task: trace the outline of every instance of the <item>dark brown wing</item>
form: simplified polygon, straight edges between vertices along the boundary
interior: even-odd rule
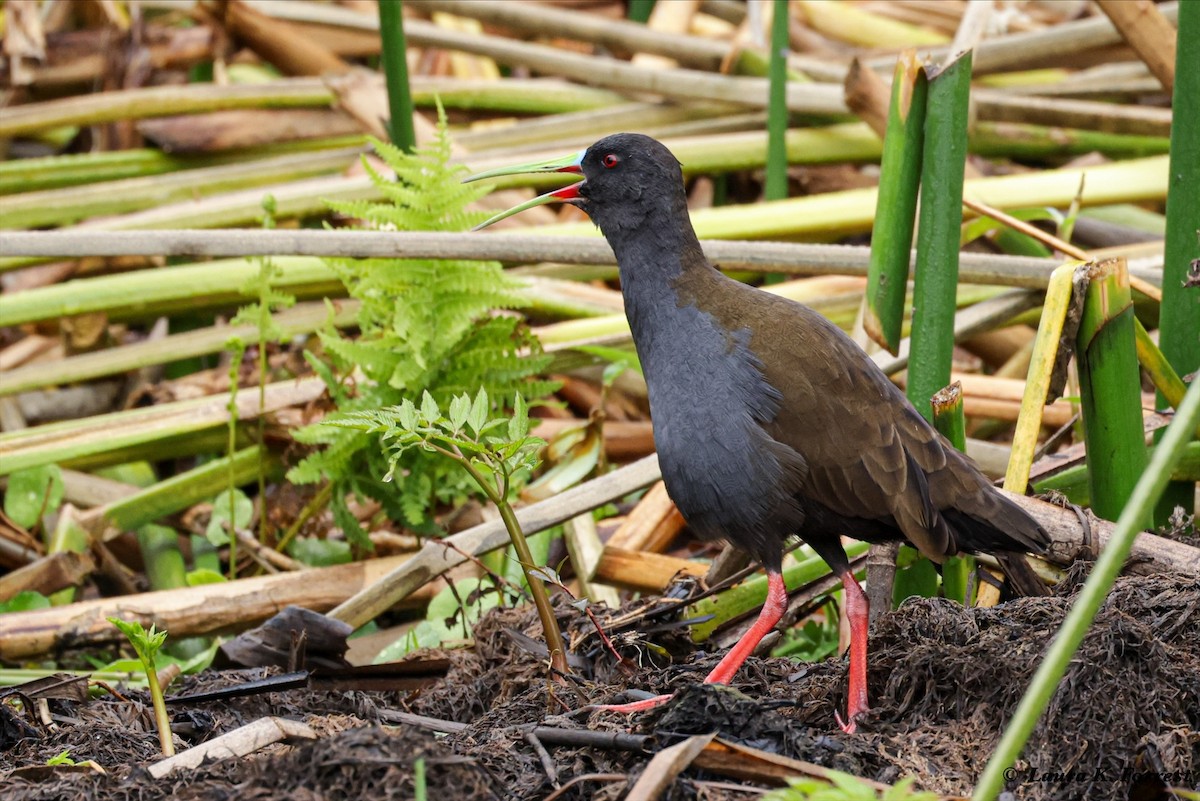
[[[799,304],[745,287],[722,293],[721,320],[734,331],[752,315],[771,318],[771,326],[758,326],[750,347],[759,354],[767,380],[782,392],[785,399],[775,421],[765,427],[774,439],[798,452],[809,467],[803,493],[844,517],[892,521],[920,552],[937,561],[963,550],[1042,551],[1046,536],[1034,521],[996,491],[968,459],[953,448],[913,409],[899,390],[848,337],[819,314]]]

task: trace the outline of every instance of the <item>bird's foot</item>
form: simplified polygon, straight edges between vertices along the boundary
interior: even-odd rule
[[[857,721],[869,710],[866,702],[865,693],[860,696],[856,696],[852,695],[847,710],[847,714],[844,719],[840,712],[835,711],[835,720],[843,732],[847,734],[855,734],[857,726]]]
[[[602,711],[615,712],[623,714],[630,714],[642,712],[655,708],[664,704],[672,698],[674,694],[664,694],[642,700],[624,704],[614,705],[595,705],[591,708],[595,711]]]

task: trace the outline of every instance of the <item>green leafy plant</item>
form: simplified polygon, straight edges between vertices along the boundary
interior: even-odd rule
[[[79,764],[69,756],[70,752],[68,749],[62,751],[53,757],[46,760],[45,765],[50,766],[74,766]]]
[[[0,603],[0,614],[28,611],[51,607],[51,600],[41,593],[30,590],[23,590]]]
[[[906,777],[880,794],[875,788],[856,776],[831,770],[827,773],[828,781],[810,777],[787,778],[788,787],[772,791],[761,797],[765,801],[935,801],[938,797],[935,793],[912,790],[913,777]]]
[[[167,712],[162,688],[158,680],[156,664],[157,656],[167,638],[167,631],[157,631],[153,624],[148,632],[138,621],[125,621],[113,616],[107,619],[125,635],[132,645],[139,660],[144,668],[154,709],[161,750],[164,755],[169,756],[175,754],[170,727],[170,718]]]
[[[204,535],[215,546],[229,544],[232,549],[237,530],[246,528],[253,518],[253,502],[240,489],[223,490],[214,500],[212,514]]]
[[[257,301],[241,308],[231,321],[231,325],[252,324],[257,327],[257,360],[259,383],[259,413],[257,417],[257,442],[262,443],[265,439],[265,394],[268,381],[268,343],[283,339],[284,333],[273,315],[277,312],[295,306],[296,296],[275,289],[275,282],[283,273],[270,257],[257,258],[260,271],[249,280],[242,290],[244,294],[254,293]],[[262,226],[265,231],[275,229],[276,202],[274,196],[267,194],[262,200],[263,213]],[[258,476],[259,499],[265,498],[266,482],[266,462],[260,458]],[[236,394],[237,382],[236,366],[241,362],[238,357],[231,368],[231,403]],[[264,541],[267,515],[259,515],[259,539]]]
[[[444,405],[457,394],[483,387],[489,397],[541,399],[556,385],[536,377],[549,363],[537,340],[517,316],[493,313],[519,305],[521,284],[493,262],[377,259],[335,259],[328,262],[361,305],[358,317],[359,338],[350,340],[331,327],[320,335],[329,363],[305,354],[324,381],[339,412],[352,412],[396,406],[405,398],[429,393],[435,403]],[[379,435],[351,428],[313,425],[296,432],[298,441],[324,446],[288,472],[293,483],[333,482],[330,500],[334,518],[355,548],[371,549],[366,533],[346,504],[348,495],[376,500],[387,515],[421,534],[434,531],[428,512],[434,505],[458,502],[477,491],[465,473],[427,449],[406,449],[393,467],[379,445]],[[392,181],[364,160],[365,170],[389,202],[350,201],[328,203],[334,209],[377,230],[462,231],[481,221],[485,215],[467,211],[466,206],[486,192],[486,188],[461,183],[463,168],[449,165],[450,145],[443,116],[433,145],[410,155],[389,144],[372,139],[375,150],[397,177]]]
[[[63,499],[64,487],[61,471],[57,465],[50,464],[14,471],[10,477],[4,500],[4,513],[14,522],[26,529],[34,529],[40,522],[46,513],[57,509]]]
[[[511,415],[494,413],[487,391],[481,387],[473,398],[465,393],[452,397],[445,412],[429,392],[423,393],[420,407],[408,399],[390,408],[345,413],[327,418],[326,424],[360,431],[378,437],[388,461],[388,469],[382,480],[386,482],[393,479],[409,451],[418,450],[437,455],[460,467],[497,508],[509,534],[542,622],[553,669],[566,673],[565,648],[545,587],[511,503],[519,487],[538,464],[538,452],[546,443],[540,438],[529,434],[528,406],[520,394],[515,395]]]
[[[782,642],[772,650],[772,656],[787,657],[807,662],[819,662],[835,654],[837,650],[839,639],[839,624],[837,611],[833,603],[825,604],[825,615],[819,620],[811,618],[799,627],[794,627],[787,632]]]
[[[250,324],[256,327],[257,362],[259,383],[259,413],[257,417],[257,442],[265,441],[265,394],[268,377],[267,343],[282,339],[284,333],[273,316],[275,312],[292,307],[296,302],[295,296],[277,290],[273,284],[282,273],[271,258],[257,258],[259,270],[242,289],[242,294],[254,294],[256,301],[241,308],[229,323],[233,326]],[[228,523],[228,531],[210,524],[207,535],[214,545],[229,544],[229,578],[236,578],[237,546],[235,523],[241,518],[240,500],[250,501],[236,488],[232,458],[237,447],[238,395],[241,365],[247,349],[247,343],[236,335],[226,342],[232,354],[229,370],[230,395],[227,407],[229,411],[227,448],[230,461],[229,485],[214,504],[213,520]],[[262,226],[267,231],[275,227],[275,198],[268,194],[262,200],[263,215]],[[266,484],[266,463],[260,457],[258,473],[258,498],[265,498]],[[259,540],[265,540],[266,513],[259,516]],[[217,510],[224,503],[223,513]]]

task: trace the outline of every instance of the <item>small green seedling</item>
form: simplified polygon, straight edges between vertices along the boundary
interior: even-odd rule
[[[63,750],[63,751],[47,760],[45,764],[48,766],[74,766],[79,764],[69,756],[70,750]]]
[[[108,620],[126,636],[142,664],[146,674],[149,690],[153,704],[162,753],[166,756],[171,756],[175,753],[171,733],[169,716],[166,707],[162,689],[157,677],[156,658],[166,640],[167,631],[157,631],[153,624],[148,632],[138,621],[126,621],[110,616]]]

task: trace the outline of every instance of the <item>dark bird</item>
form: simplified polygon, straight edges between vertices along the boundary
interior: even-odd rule
[[[866,709],[868,601],[849,567],[841,535],[871,542],[903,540],[937,563],[961,551],[995,553],[1018,592],[1035,593],[1043,588],[1020,553],[1044,551],[1048,534],[1019,507],[994,488],[971,461],[942,438],[857,344],[828,320],[807,307],[728,278],[707,261],[690,222],[680,164],[664,145],[644,135],[624,133],[605,137],[581,153],[563,159],[491,170],[466,180],[529,172],[582,173],[584,180],[515,207],[485,222],[480,228],[527,208],[557,200],[582,208],[597,225],[616,254],[627,316],[648,387],[655,442],[666,488],[691,529],[703,538],[726,539],[761,562],[769,577],[768,598],[754,626],[704,680],[727,684],[766,634],[780,621],[788,600],[780,570],[785,539],[795,534],[808,543],[842,579],[851,631],[847,731],[853,731],[855,718]],[[608,708],[629,713],[654,707],[671,696]]]

